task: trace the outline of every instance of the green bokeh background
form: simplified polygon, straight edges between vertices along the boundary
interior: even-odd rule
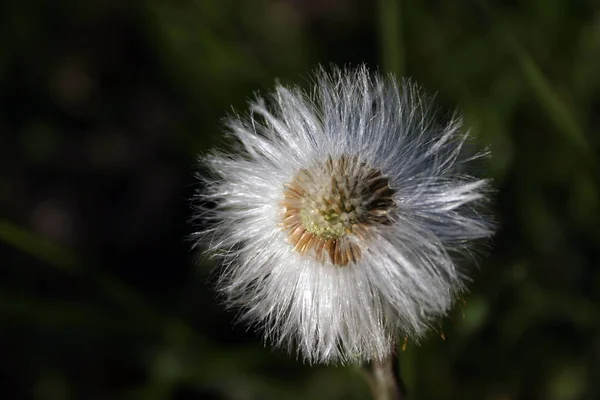
[[[211,287],[212,260],[200,259],[189,248],[189,199],[194,193],[195,156],[225,145],[221,120],[235,109],[243,111],[252,93],[269,91],[276,79],[306,85],[310,71],[320,64],[357,65],[361,62],[379,70],[412,77],[436,95],[440,106],[460,109],[480,146],[490,145],[493,155],[484,168],[497,190],[492,204],[500,228],[474,272],[470,291],[449,318],[420,347],[411,342],[400,355],[402,374],[411,399],[600,399],[600,160],[600,6],[593,0],[453,1],[233,0],[63,1],[8,0],[0,3],[0,223],[0,397],[8,399],[367,399],[370,393],[359,372],[353,367],[312,367],[263,346],[257,333],[232,323],[236,315],[223,310]]]

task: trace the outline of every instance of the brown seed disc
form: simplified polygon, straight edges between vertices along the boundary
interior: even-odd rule
[[[329,157],[325,162],[315,163],[309,168],[300,170],[290,182],[284,185],[283,215],[282,226],[288,234],[288,240],[300,254],[311,254],[319,263],[324,263],[328,260],[335,265],[342,266],[357,262],[361,255],[361,246],[367,238],[369,229],[378,224],[387,225],[393,223],[393,213],[396,207],[393,197],[394,192],[389,185],[389,179],[378,170],[371,167],[354,156],[343,155],[338,158]]]

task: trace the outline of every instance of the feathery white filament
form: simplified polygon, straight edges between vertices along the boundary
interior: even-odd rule
[[[399,87],[393,78],[386,80],[362,68],[352,71],[319,72],[314,92],[306,93],[297,88],[277,87],[268,104],[261,98],[252,103],[250,117],[229,120],[229,127],[239,146],[235,154],[217,153],[202,160],[214,176],[202,178],[206,188],[197,202],[198,217],[208,226],[197,233],[197,239],[224,260],[219,286],[231,305],[241,308],[246,319],[261,329],[269,342],[292,349],[309,362],[348,362],[383,359],[391,352],[395,337],[403,334],[418,340],[435,320],[445,315],[464,286],[465,275],[455,265],[454,256],[468,251],[470,240],[491,236],[491,222],[477,212],[488,183],[469,176],[464,169],[467,162],[482,155],[466,156],[463,146],[468,136],[457,119],[442,125],[437,123],[429,101],[414,84],[406,82]]]

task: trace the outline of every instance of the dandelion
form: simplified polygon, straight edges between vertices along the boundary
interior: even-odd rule
[[[229,305],[241,309],[240,317],[261,330],[267,342],[286,348],[311,363],[337,363],[382,361],[392,353],[396,338],[406,336],[418,342],[435,322],[448,313],[458,294],[465,290],[466,275],[455,262],[469,253],[472,240],[491,236],[491,222],[479,212],[487,191],[487,181],[469,176],[466,164],[484,154],[468,154],[465,144],[469,138],[457,117],[441,123],[429,100],[415,84],[378,76],[364,67],[354,70],[318,71],[312,92],[278,85],[267,101],[260,97],[250,104],[250,116],[230,118],[227,127],[237,146],[232,153],[216,153],[201,160],[211,174],[201,178],[205,187],[197,199],[197,217],[205,227],[195,234],[199,243],[206,243],[209,252],[221,258],[223,264],[218,284]]]

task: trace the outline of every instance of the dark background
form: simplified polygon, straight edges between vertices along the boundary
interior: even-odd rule
[[[600,9],[596,1],[525,0],[521,1],[358,0],[84,1],[4,0],[0,8],[0,397],[8,399],[298,399],[369,398],[368,388],[353,367],[311,367],[263,346],[258,335],[232,323],[236,314],[224,312],[210,284],[211,259],[199,263],[186,238],[194,229],[188,223],[197,155],[224,144],[221,122],[234,108],[243,112],[254,91],[269,91],[276,79],[306,85],[310,71],[319,64],[356,65],[363,62],[379,70],[415,77],[444,107],[461,109],[480,146],[490,145],[494,156],[487,161],[486,174],[495,180],[494,213],[501,226],[479,268],[474,268],[471,290],[448,319],[419,348],[411,342],[401,356],[402,373],[412,399],[600,399],[600,157]]]

